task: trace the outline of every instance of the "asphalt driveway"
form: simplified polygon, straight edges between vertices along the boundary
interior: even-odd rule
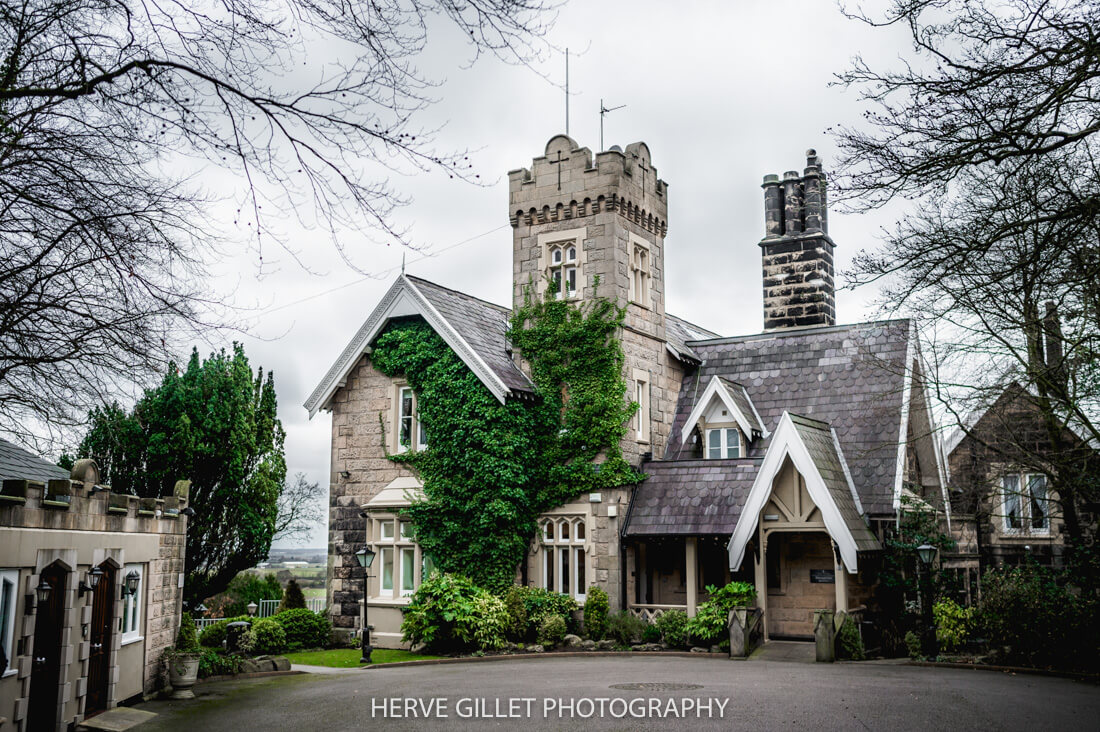
[[[196,688],[201,698],[188,702],[151,702],[139,706],[160,716],[138,728],[140,732],[189,729],[207,731],[290,730],[565,729],[635,730],[644,729],[703,729],[922,730],[1097,730],[1100,717],[1100,687],[1084,682],[1039,676],[905,666],[892,663],[819,664],[733,661],[723,658],[668,658],[640,657],[542,658],[367,670],[341,675],[304,675],[203,684]]]

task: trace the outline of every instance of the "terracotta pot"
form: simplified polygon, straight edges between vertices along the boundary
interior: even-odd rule
[[[197,680],[200,655],[195,653],[180,653],[171,655],[168,659],[169,681],[172,688],[171,699],[191,699],[195,698],[192,688]]]

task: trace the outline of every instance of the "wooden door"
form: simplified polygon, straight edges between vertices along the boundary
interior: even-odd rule
[[[86,717],[106,709],[108,702],[108,684],[114,626],[114,609],[116,593],[115,569],[107,565],[100,565],[104,573],[93,594],[88,673],[88,684],[85,711]]]
[[[37,605],[33,646],[33,657],[30,692],[28,730],[43,730],[56,729],[59,698],[61,649],[61,636],[63,624],[66,572],[59,564],[55,563],[44,569],[40,576],[51,588],[48,599]]]

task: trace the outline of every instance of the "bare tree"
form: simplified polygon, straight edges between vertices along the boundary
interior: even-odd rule
[[[403,242],[391,214],[403,198],[387,182],[391,170],[440,168],[457,177],[476,177],[465,153],[436,151],[430,132],[417,127],[418,114],[429,104],[433,82],[418,72],[414,62],[427,46],[428,32],[457,27],[476,56],[486,51],[519,63],[535,56],[549,18],[545,0],[382,0],[344,3],[315,0],[200,2],[133,0],[3,0],[0,4],[0,332],[0,429],[26,435],[28,419],[60,425],[113,393],[118,385],[164,368],[179,330],[226,322],[217,296],[205,289],[206,266],[218,255],[226,222],[216,221],[198,175],[217,168],[239,176],[246,193],[237,221],[251,228],[260,260],[271,241],[294,254],[265,223],[265,211],[291,211],[336,233],[341,227]]]
[[[300,538],[306,536],[316,527],[324,521],[323,499],[327,495],[322,490],[318,482],[309,482],[304,473],[297,473],[293,483],[285,483],[279,497],[274,539]]]

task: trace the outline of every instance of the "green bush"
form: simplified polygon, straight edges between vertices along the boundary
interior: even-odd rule
[[[476,619],[473,634],[473,639],[477,647],[481,650],[491,650],[501,648],[506,643],[506,632],[509,622],[509,613],[504,601],[486,592],[478,593],[474,601],[474,612]]]
[[[570,596],[535,587],[522,588],[524,595],[524,602],[528,617],[529,635],[533,633],[537,636],[537,631],[544,617],[548,615],[560,615],[565,621],[569,632],[576,630],[573,614],[579,607],[575,600]]]
[[[260,618],[254,620],[251,626],[242,636],[238,647],[242,652],[257,655],[277,654],[287,650],[287,644],[286,633],[281,624],[272,618]]]
[[[565,619],[559,615],[545,615],[539,626],[538,637],[539,643],[549,648],[559,645],[566,634],[566,626]]]
[[[609,599],[607,593],[595,585],[588,587],[583,615],[584,629],[588,637],[595,640],[602,640],[607,630],[607,620],[609,605]]]
[[[865,649],[859,629],[851,616],[846,616],[838,634],[836,651],[838,658],[860,661],[866,658]]]
[[[211,648],[202,648],[199,666],[199,677],[204,678],[212,676],[231,675],[240,672],[242,658],[234,654],[224,654]]]
[[[607,637],[615,641],[620,645],[629,645],[637,641],[642,635],[646,626],[645,622],[640,618],[627,611],[622,611],[608,616],[607,623]]]
[[[904,640],[910,659],[919,660],[923,658],[923,650],[920,636],[917,632],[909,631],[904,635]]]
[[[973,625],[974,608],[963,608],[951,599],[945,598],[936,602],[933,607],[933,615],[935,623],[937,639],[941,649],[945,651],[955,651],[961,649],[970,636]]]
[[[730,609],[741,606],[753,606],[755,599],[755,588],[752,584],[744,582],[732,582],[720,588],[712,585],[705,586],[709,596],[708,600],[699,606],[695,616],[688,621],[688,634],[710,645],[728,637],[728,620]]]
[[[182,614],[174,649],[178,652],[198,652],[200,649],[196,627],[191,614],[186,612]]]
[[[246,614],[248,603],[254,602],[258,605],[262,599],[279,600],[283,598],[283,589],[275,574],[268,573],[260,574],[249,571],[238,574],[231,582],[224,592],[206,600],[205,604],[212,608],[212,611],[227,617]]]
[[[526,609],[524,588],[514,585],[506,593],[504,601],[508,615],[505,633],[508,639],[514,642],[520,642],[526,639],[528,628],[528,618]]]
[[[684,647],[688,645],[689,637],[688,624],[689,620],[685,612],[680,610],[668,610],[656,619],[655,624],[660,631],[664,642],[673,647]]]
[[[280,612],[293,609],[303,609],[307,607],[304,595],[298,582],[292,578],[287,583],[279,609]]]
[[[293,609],[278,613],[270,618],[281,626],[285,634],[286,650],[291,651],[313,648],[325,648],[331,643],[332,625],[330,620],[325,616],[306,609]]]
[[[642,642],[647,643],[659,643],[662,637],[661,632],[655,625],[647,624],[642,631],[641,638]]]
[[[204,628],[199,637],[200,644],[205,647],[216,648],[222,648],[227,635],[227,627],[229,623],[240,621],[251,621],[252,617],[245,615],[223,619]]]
[[[401,628],[404,641],[423,645],[437,652],[459,652],[476,648],[484,650],[500,647],[505,641],[505,634],[511,620],[505,602],[473,584],[471,580],[461,575],[434,573],[415,592],[405,610]]]

